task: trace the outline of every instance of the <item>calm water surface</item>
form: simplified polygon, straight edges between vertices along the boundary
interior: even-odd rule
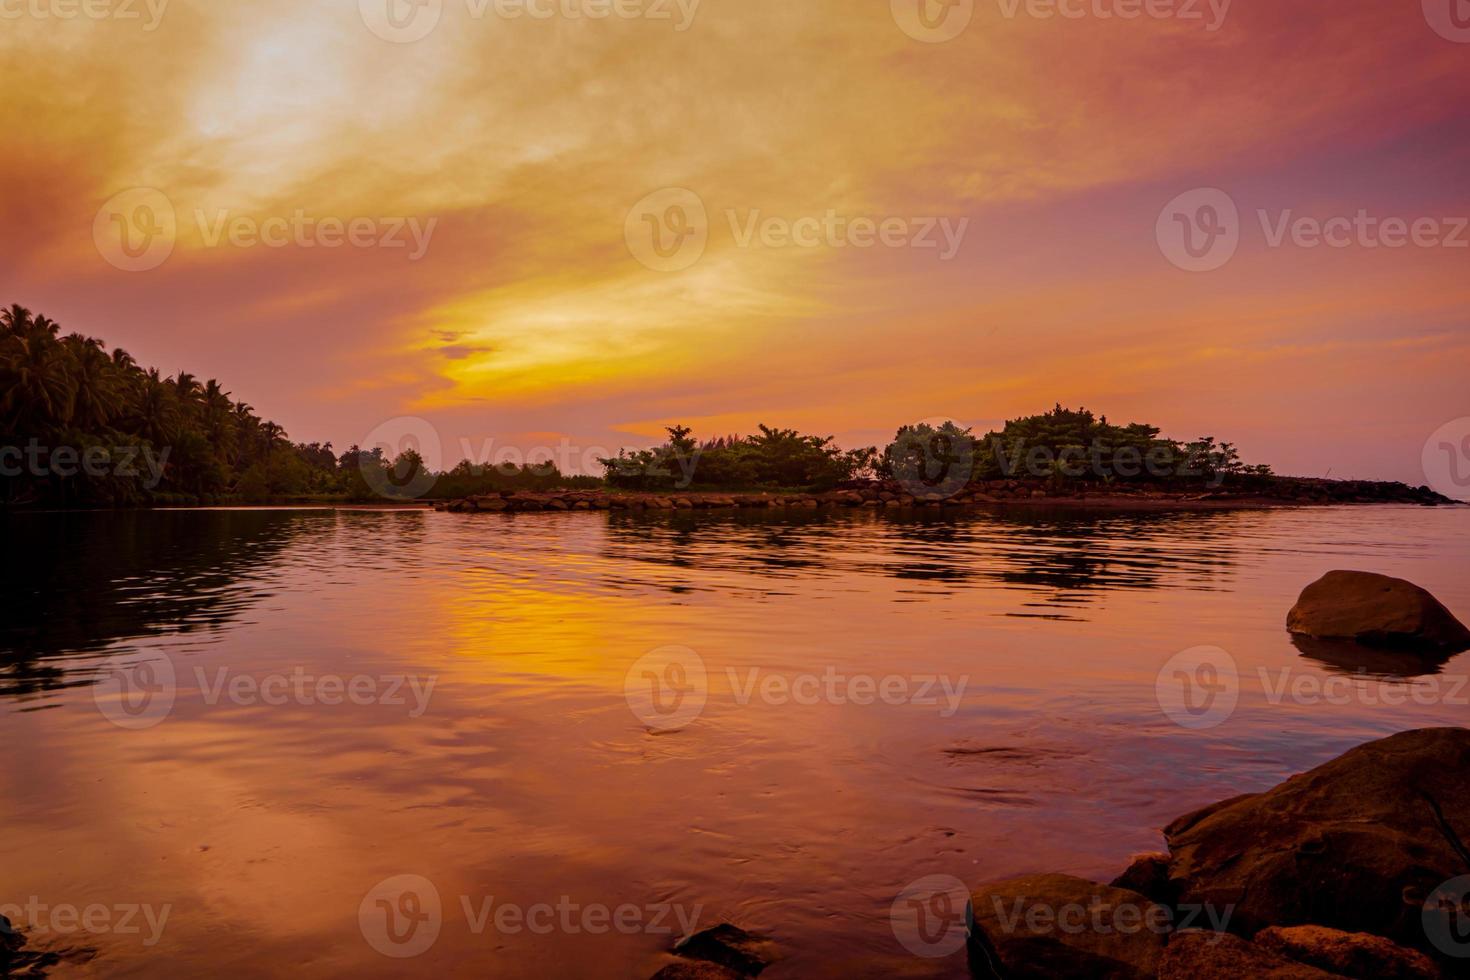
[[[905,518],[859,511],[807,517],[577,514],[481,516],[410,512],[269,510],[0,517],[7,553],[0,638],[0,904],[170,907],[161,938],[107,931],[34,937],[42,948],[81,950],[55,976],[198,974],[376,976],[455,974],[648,978],[674,938],[629,922],[679,928],[672,910],[771,934],[785,956],[765,976],[967,976],[963,953],[932,959],[908,953],[889,924],[893,899],[916,878],[941,873],[973,885],[1016,873],[1059,870],[1108,880],[1138,851],[1158,848],[1162,824],[1199,804],[1267,786],[1372,737],[1430,724],[1465,724],[1469,654],[1412,683],[1292,645],[1284,615],[1303,585],[1333,567],[1364,568],[1415,579],[1470,621],[1470,510],[1371,507],[1224,513],[1148,514],[1010,511]],[[1239,705],[1217,728],[1183,729],[1162,713],[1155,681],[1174,654],[1204,644],[1228,650],[1239,670]],[[686,647],[708,670],[704,709],[679,731],[650,730],[624,695],[631,668],[652,649]],[[442,900],[439,938],[414,960],[383,957],[363,934],[378,883],[407,874],[429,880]],[[810,678],[900,680],[914,696],[930,676],[965,688],[956,706],[899,699],[783,698],[783,685]],[[628,908],[621,931],[595,917],[570,929],[495,928],[494,911],[503,905]],[[298,677],[377,685],[367,703],[321,704],[270,684]],[[172,667],[171,709],[121,692],[117,664]],[[1324,679],[1345,677],[1335,704],[1309,696]],[[425,704],[395,677],[435,683]],[[1274,697],[1284,677],[1307,696]]]

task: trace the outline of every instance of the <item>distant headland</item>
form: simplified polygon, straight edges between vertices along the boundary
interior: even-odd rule
[[[831,438],[761,425],[756,433],[697,439],[687,426],[670,426],[663,444],[599,459],[602,476],[564,474],[551,461],[492,464],[464,460],[445,470],[432,469],[414,445],[351,447],[340,453],[329,443],[294,443],[281,426],[260,417],[216,380],[143,368],[125,351],[78,333],[63,334],[57,323],[17,305],[0,312],[0,507],[119,507],[285,503],[434,504],[444,510],[477,511],[836,507],[932,507],[1042,502],[1100,505],[1217,507],[1325,503],[1456,503],[1423,485],[1279,477],[1269,466],[1243,463],[1235,446],[1208,436],[1185,442],[1163,436],[1159,427],[1138,422],[1118,425],[1085,409],[1054,408],[982,434],[951,423],[904,425],[887,446],[843,449]]]

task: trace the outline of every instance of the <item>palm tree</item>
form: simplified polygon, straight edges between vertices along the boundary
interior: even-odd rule
[[[64,342],[72,361],[71,368],[75,391],[75,409],[73,413],[73,424],[87,432],[98,433],[106,431],[111,421],[124,411],[126,394],[113,361],[106,352],[102,341],[74,334],[67,337]]]
[[[4,391],[0,398],[0,427],[16,435],[24,433],[48,439],[71,423],[76,387],[64,349],[55,341],[58,325],[43,317],[32,319],[30,313],[22,307],[16,306],[0,314],[0,323],[10,332],[0,350],[0,377]]]
[[[141,378],[132,421],[138,431],[157,447],[171,444],[179,419],[178,405],[172,384],[162,379],[157,369],[149,369]]]

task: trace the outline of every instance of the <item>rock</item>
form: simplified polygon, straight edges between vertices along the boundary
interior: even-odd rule
[[[1366,744],[1266,792],[1233,798],[1175,820],[1164,832],[1171,852],[1170,881],[1178,889],[1179,903],[1234,910],[1227,927],[1249,937],[1267,926],[1323,925],[1349,932],[1371,932],[1435,955],[1421,925],[1424,901],[1439,885],[1467,872],[1462,845],[1453,827],[1465,831],[1464,815],[1470,810],[1470,729],[1442,728],[1406,732]]]
[[[728,923],[724,923],[689,937],[675,947],[676,954],[694,960],[701,960],[728,968],[743,976],[755,976],[773,961],[774,946],[770,941],[754,935]]]
[[[658,971],[650,980],[740,980],[744,975],[718,964],[696,961],[689,961],[671,964]]]
[[[1336,975],[1290,959],[1230,934],[1185,929],[1172,938],[1162,955],[1157,980],[1332,980]]]
[[[1156,852],[1137,855],[1124,873],[1110,883],[1112,887],[1131,890],[1165,906],[1174,905],[1172,890],[1169,881],[1169,864],[1170,856],[1166,853]]]
[[[1356,980],[1438,980],[1440,973],[1434,963],[1422,953],[1402,947],[1383,937],[1360,933],[1349,933],[1321,926],[1269,927],[1255,936],[1256,945],[1291,959]]]
[[[1105,980],[1141,980],[1155,976],[1171,921],[1170,912],[1135,891],[1103,885],[1068,875],[1046,874],[1012,879],[987,886],[972,895],[974,927],[968,943],[976,974],[1019,980],[1078,977]]]
[[[1333,570],[1305,589],[1287,617],[1287,628],[1293,633],[1318,638],[1345,638],[1371,645],[1421,648],[1456,652],[1470,648],[1470,631],[1429,592],[1407,581],[1367,572]]]

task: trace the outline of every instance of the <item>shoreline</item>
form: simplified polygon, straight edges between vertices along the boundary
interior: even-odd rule
[[[1284,484],[1277,494],[1221,490],[1143,491],[1049,489],[1012,480],[992,486],[973,486],[949,496],[921,496],[892,484],[872,484],[817,493],[732,492],[635,492],[596,490],[546,491],[540,492],[506,491],[432,503],[433,510],[452,513],[497,513],[581,511],[774,510],[858,510],[943,511],[1014,507],[1113,510],[1170,510],[1195,511],[1393,504],[1423,506],[1466,506],[1424,488],[1416,489],[1399,484],[1349,485]]]

